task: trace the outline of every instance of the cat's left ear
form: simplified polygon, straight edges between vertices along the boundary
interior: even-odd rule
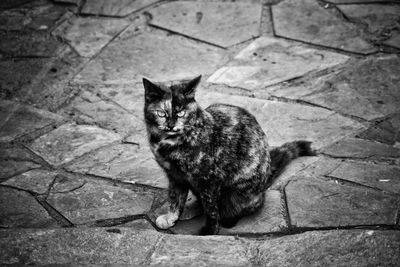
[[[164,93],[162,89],[160,87],[146,79],[147,78],[143,78],[143,85],[145,89],[145,100],[149,102],[151,102],[155,100],[160,99],[163,97]]]
[[[190,98],[194,98],[196,89],[198,85],[200,82],[202,76],[200,74],[199,76],[188,82],[185,88],[183,94],[184,92],[185,97]]]

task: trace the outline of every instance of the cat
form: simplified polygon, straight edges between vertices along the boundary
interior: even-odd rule
[[[155,83],[143,78],[143,84],[145,91],[144,114],[150,147],[159,165],[164,169],[169,181],[168,193],[169,197],[169,211],[156,219],[156,225],[163,230],[174,226],[183,210],[189,189],[195,194],[201,203],[206,217],[206,222],[199,232],[200,235],[218,234],[220,226],[227,227],[233,227],[242,217],[253,213],[260,209],[264,202],[265,191],[279,172],[293,159],[302,156],[310,156],[316,154],[311,148],[311,142],[305,141],[296,141],[287,143],[270,151],[265,134],[253,115],[246,110],[237,106],[222,104],[214,104],[203,110],[195,100],[195,90],[201,79],[201,75],[191,80],[171,85]]]

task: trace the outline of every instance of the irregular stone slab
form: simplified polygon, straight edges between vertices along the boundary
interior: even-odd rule
[[[103,183],[95,183],[87,181],[86,183],[79,187],[64,193],[55,193],[51,192],[46,200],[65,217],[73,223],[76,224],[82,224],[92,222],[99,220],[109,219],[127,216],[143,214],[149,211],[151,207],[153,199],[152,195],[148,193],[141,193]]]
[[[397,194],[400,194],[400,168],[392,165],[357,162],[347,161],[342,163],[334,170],[328,174],[331,177],[352,181],[361,184],[372,187],[378,188],[385,191],[390,192]]]
[[[400,114],[395,114],[390,116],[387,120],[381,121],[372,125],[366,130],[357,135],[357,137],[369,140],[372,140],[391,145],[393,145],[397,142],[400,142]]]
[[[148,147],[142,148],[137,145],[129,144],[118,144],[113,146],[108,146],[98,150],[86,156],[66,167],[70,171],[106,177],[126,182],[144,184],[163,188],[167,188],[168,181],[162,169],[158,165],[151,152]]]
[[[399,32],[395,32],[389,39],[384,42],[385,45],[392,46],[392,47],[399,48],[400,50],[400,34]]]
[[[37,202],[35,198],[28,193],[21,191],[1,186],[0,187],[0,227],[7,228],[39,228],[56,227],[57,223],[53,220],[42,206]]]
[[[57,174],[56,172],[44,170],[36,170],[32,170],[11,178],[1,184],[7,185],[24,190],[32,192],[39,194],[43,194],[48,191],[51,184],[54,180]]]
[[[61,116],[47,111],[38,109],[28,106],[22,105],[12,102],[2,100],[0,102],[0,106],[8,106],[11,104],[15,105],[15,110],[10,114],[5,111],[3,112],[4,109],[0,108],[0,113],[3,113],[8,118],[0,127],[0,142],[8,142],[13,140],[16,138],[21,136],[49,126],[54,126],[60,123],[64,120]]]
[[[245,41],[255,37],[259,36],[259,31],[261,16],[261,3],[241,2],[234,3],[222,2],[192,2],[178,1],[164,4],[157,7],[150,11],[153,16],[151,23],[152,25],[188,36],[223,47],[228,47]]]
[[[255,214],[245,217],[240,220],[237,225],[232,228],[228,229],[222,229],[221,234],[229,233],[234,234],[247,233],[256,234],[275,232],[279,232],[285,230],[287,226],[284,216],[285,212],[286,213],[284,204],[282,198],[281,193],[277,190],[266,190],[265,203],[263,207],[260,211]]]
[[[148,77],[155,81],[168,81],[194,77],[200,74],[206,75],[212,73],[218,65],[222,64],[224,51],[215,47],[197,42],[175,35],[168,35],[160,31],[135,31],[135,27],[130,27],[120,37],[105,48],[99,56],[85,67],[85,68],[80,74],[76,76],[75,80],[81,83],[122,84],[120,83],[128,84],[134,81],[141,81],[143,76]]]
[[[270,37],[260,37],[240,52],[228,66],[225,66],[216,71],[208,80],[208,82],[215,83],[220,83],[235,87],[239,87],[251,90],[256,89],[260,89],[264,87],[302,76],[311,71],[319,71],[332,66],[345,62],[349,57],[342,55],[336,53],[314,49],[298,43]]]
[[[274,91],[272,95],[294,99],[299,99],[336,110],[339,112],[359,117],[367,120],[371,120],[391,114],[400,110],[399,90],[397,89],[400,84],[399,72],[397,71],[397,67],[400,63],[400,59],[396,56],[381,56],[383,57],[370,58],[357,61],[341,72],[334,75],[330,75],[322,78],[315,83],[308,83],[303,86],[291,88],[280,88]]]
[[[85,125],[65,124],[49,133],[42,136],[29,145],[32,150],[41,156],[52,165],[57,166],[64,164],[86,153],[121,139],[119,135],[115,133],[93,126]]]
[[[250,244],[249,256],[256,265],[263,266],[349,266],[374,266],[378,265],[387,266],[396,266],[400,259],[400,231],[349,230],[334,230],[332,231],[313,231],[261,241],[255,246]]]
[[[328,147],[325,148],[321,151],[325,154],[328,154],[335,157],[357,158],[366,159],[374,159],[391,158],[395,158],[400,157],[400,149],[384,144],[361,139],[357,138],[353,138],[349,137],[334,143]]]
[[[363,0],[330,0],[326,2],[328,2],[336,4],[361,4],[366,3],[387,2],[395,2],[399,0],[396,0]]]
[[[81,0],[52,0],[55,2],[64,3],[71,4],[80,5]]]
[[[155,231],[137,231],[133,229],[125,228],[102,228],[74,228],[52,229],[32,229],[0,230],[0,245],[2,252],[0,255],[0,262],[3,264],[13,264],[20,265],[31,264],[35,265],[62,264],[85,264],[94,265],[103,264],[144,265],[146,258],[154,247],[160,235]]]
[[[122,224],[121,224],[116,227],[125,227],[133,229],[137,231],[150,230],[154,230],[153,226],[146,220],[144,219],[139,219],[137,220],[132,221]]]
[[[129,15],[129,14],[140,10],[159,1],[160,0],[137,0],[133,1],[127,0],[87,0],[83,6],[81,13],[84,14],[100,15],[118,17],[123,17]]]
[[[199,96],[198,99],[203,108],[213,103],[224,103],[239,106],[244,108],[254,115],[266,134],[271,146],[279,146],[286,142],[302,139],[308,140],[313,142],[313,147],[317,149],[332,143],[342,138],[359,129],[365,128],[363,125],[355,121],[341,116],[325,109],[292,103],[261,100],[252,98],[214,93],[207,93],[209,94]]]
[[[118,133],[123,136],[132,135],[140,136],[147,141],[147,135],[144,122],[119,106],[112,102],[104,100],[90,92],[84,91],[77,97],[72,100],[68,106],[64,108],[64,112],[73,117],[75,121],[79,121],[88,124],[95,124],[101,127]],[[132,103],[136,103],[135,99],[131,99]]]
[[[367,25],[366,32],[371,35],[370,39],[371,39],[375,42],[387,44],[385,40],[389,40],[389,45],[396,46],[400,48],[400,43],[395,42],[391,43],[393,39],[394,40],[400,38],[400,32],[395,29],[400,27],[400,23],[398,20],[400,12],[400,6],[394,5],[372,4],[365,5],[361,4],[362,5],[341,5],[337,7],[349,18],[353,20],[357,20]]]
[[[275,31],[278,36],[282,36],[297,40],[347,51],[364,54],[370,54],[378,50],[365,40],[359,28],[352,24],[346,22],[342,19],[331,9],[325,9],[315,1],[311,0],[290,0],[288,1],[283,1],[276,5],[272,6],[272,9],[274,21]]]
[[[0,32],[0,39],[2,40],[0,43],[0,51],[12,57],[51,57],[56,55],[58,50],[62,45],[57,39],[46,33],[40,32]]]
[[[24,4],[33,1],[31,0],[3,0],[5,1],[1,1],[0,6],[0,8],[5,9],[10,8]]]
[[[372,225],[379,224],[394,225],[396,222],[396,214],[400,204],[400,199],[381,192],[368,189],[341,184],[312,177],[299,177],[298,179],[290,182],[285,189],[288,207],[292,225],[296,227],[333,227],[363,225]]]
[[[90,18],[92,17],[74,17],[67,21],[66,21],[59,26],[53,33],[67,41],[82,57],[91,57],[95,55],[128,25],[128,21],[120,19]]]
[[[150,265],[164,265],[189,266],[195,263],[199,266],[248,266],[250,263],[246,256],[245,248],[241,245],[240,241],[235,239],[234,237],[212,236],[206,237],[190,236],[176,235],[168,235],[163,238],[161,242],[152,255]]]

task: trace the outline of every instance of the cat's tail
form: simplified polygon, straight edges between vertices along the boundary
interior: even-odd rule
[[[299,157],[304,156],[315,156],[316,152],[311,147],[311,142],[302,140],[297,141],[288,142],[279,147],[273,148],[270,152],[272,177],[275,178],[282,172],[286,165],[288,165],[290,161]]]

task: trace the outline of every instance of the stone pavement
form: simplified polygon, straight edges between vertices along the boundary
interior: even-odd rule
[[[0,264],[108,264],[224,266],[228,265],[303,266],[396,266],[400,261],[400,1],[396,0],[239,0],[235,1],[79,0],[9,0],[0,2]],[[222,229],[219,236],[194,236],[205,221],[194,196],[190,195],[182,218],[172,230],[160,231],[154,224],[155,218],[167,210],[166,195],[167,180],[148,149],[142,111],[144,98],[141,77],[147,77],[156,81],[174,81],[203,74],[197,100],[205,107],[211,103],[220,102],[242,106],[254,114],[268,136],[272,147],[296,139],[310,140],[318,150],[318,156],[294,160],[267,191],[265,207],[258,213],[243,219],[232,229]]]

